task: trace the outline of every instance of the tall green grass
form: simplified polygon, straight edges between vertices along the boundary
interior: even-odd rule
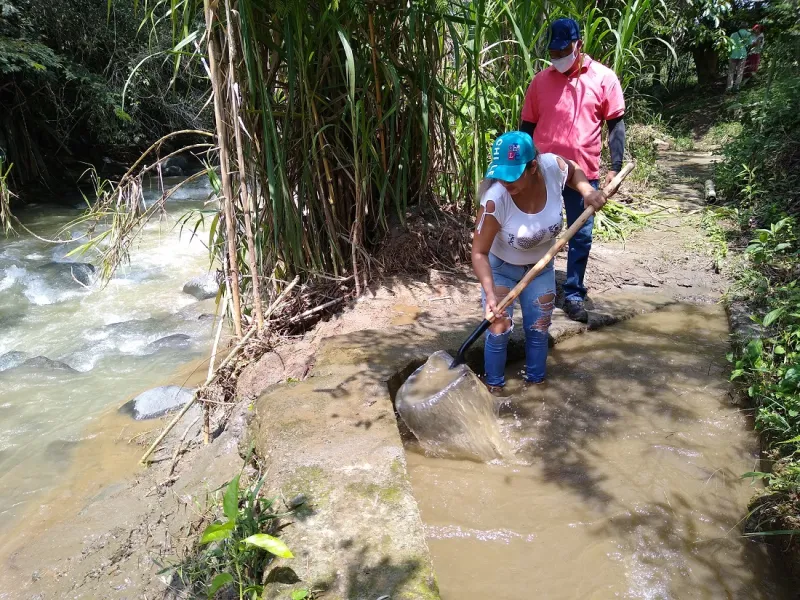
[[[462,213],[464,220],[472,213],[477,187],[488,162],[493,137],[518,126],[524,94],[534,74],[547,65],[547,24],[555,17],[569,15],[581,21],[588,53],[618,70],[624,85],[631,91],[638,77],[650,69],[643,50],[655,44],[643,29],[658,7],[653,0],[607,3],[605,9],[577,0],[550,3],[543,0],[424,0],[406,3],[354,0],[258,2],[251,0],[224,0],[206,5],[211,16],[203,20],[203,3],[196,0],[162,0],[148,4],[145,22],[173,21],[175,69],[192,60],[208,61],[208,49],[218,47],[218,94],[224,111],[221,147],[231,163],[220,187],[236,221],[234,229],[245,307],[252,306],[254,278],[266,280],[266,294],[273,297],[295,274],[306,280],[320,274],[350,280],[356,293],[377,267],[371,255],[395,222],[403,223],[411,207],[429,206]],[[224,243],[210,244],[224,264]],[[254,257],[248,255],[246,240],[252,236]],[[229,177],[231,193],[225,193],[225,177]],[[230,237],[222,225],[214,230]]]

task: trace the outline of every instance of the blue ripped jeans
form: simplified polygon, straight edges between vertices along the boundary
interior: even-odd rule
[[[526,365],[524,378],[527,382],[538,383],[544,380],[546,371],[546,362],[548,351],[548,335],[555,298],[555,273],[552,262],[528,285],[506,311],[509,319],[513,318],[513,311],[518,301],[521,305],[525,338]],[[485,381],[488,386],[505,386],[505,369],[508,343],[513,329],[513,319],[510,328],[503,333],[497,335],[487,330],[484,351]],[[495,288],[504,287],[511,289],[519,282],[531,266],[519,266],[508,263],[490,253],[489,257]],[[504,294],[496,293],[499,302]],[[484,307],[485,309],[485,293],[482,293]]]

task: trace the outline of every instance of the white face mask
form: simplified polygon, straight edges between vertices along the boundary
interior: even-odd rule
[[[554,68],[561,73],[566,73],[573,65],[577,59],[578,51],[576,47],[571,54],[567,56],[560,58],[556,59],[552,59],[551,62]]]

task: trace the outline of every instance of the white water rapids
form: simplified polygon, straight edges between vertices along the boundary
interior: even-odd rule
[[[207,233],[202,226],[192,238],[193,222],[182,230],[178,220],[192,210],[202,208],[211,191],[206,181],[181,190],[169,201],[163,218],[148,225],[132,249],[130,264],[122,268],[104,288],[95,283],[87,266],[64,263],[97,262],[97,255],[66,256],[79,242],[52,246],[25,233],[0,240],[0,514],[4,524],[0,528],[8,527],[47,492],[57,488],[71,464],[75,448],[96,435],[89,426],[104,411],[113,410],[138,392],[167,383],[181,384],[180,367],[207,354],[213,327],[214,299],[199,301],[182,291],[185,281],[208,272]],[[29,206],[17,215],[36,234],[49,238],[80,214],[80,209],[41,204]],[[74,277],[91,283],[84,288]]]

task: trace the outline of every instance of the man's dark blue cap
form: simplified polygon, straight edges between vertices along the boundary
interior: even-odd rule
[[[551,25],[550,30],[550,34],[549,50],[563,50],[573,41],[580,39],[580,31],[578,23],[575,20],[567,18],[562,18],[555,20]]]

